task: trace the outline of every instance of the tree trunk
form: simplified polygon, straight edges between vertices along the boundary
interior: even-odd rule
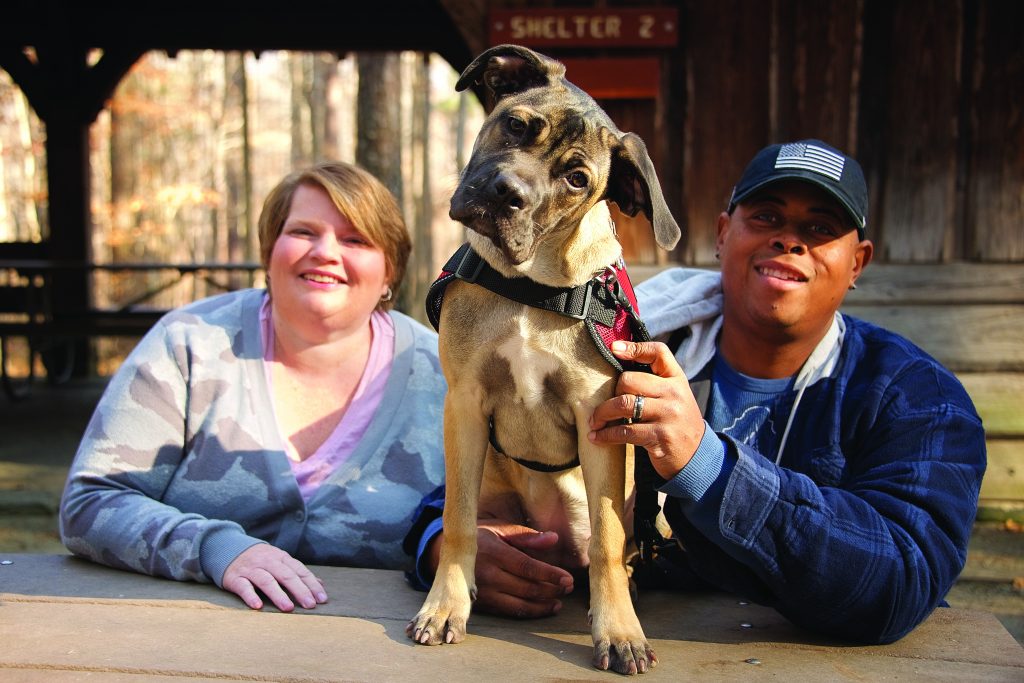
[[[238,52],[225,53],[225,87],[223,103],[223,117],[226,129],[226,139],[224,163],[225,192],[227,212],[225,229],[227,234],[227,261],[239,262],[245,259],[250,221],[248,202],[248,181],[246,131],[246,85],[244,55]]]
[[[360,53],[357,57],[359,84],[357,99],[357,129],[356,162],[379,179],[394,194],[400,208],[404,211],[402,171],[401,134],[401,101],[397,94],[401,92],[401,79],[399,54],[393,53]],[[396,302],[396,308],[407,313],[414,312],[408,301],[408,281]],[[410,217],[405,216],[408,225]]]
[[[240,73],[241,83],[242,111],[242,142],[245,197],[245,222],[247,238],[246,260],[255,261],[259,259],[259,237],[253,200],[254,188],[252,163],[251,128],[251,122],[249,108],[248,81],[243,58],[243,67]],[[251,273],[248,285],[252,286]]]
[[[309,127],[306,123],[308,114],[307,104],[309,100],[305,65],[306,55],[299,53],[289,54],[289,61],[291,77],[291,95],[290,99],[291,107],[290,125],[291,135],[291,171],[310,164],[310,154]]]
[[[337,61],[334,55],[313,55],[311,75],[312,78],[308,103],[310,115],[311,137],[311,155],[314,162],[337,158],[337,136],[332,124],[332,119],[330,115],[329,92],[330,85],[335,73]]]
[[[6,121],[0,132],[5,136],[0,141],[0,240],[30,242],[43,239],[46,226],[45,204],[36,200],[46,183],[44,176],[40,181],[40,177],[45,171],[45,159],[38,158],[35,150],[43,145],[38,135],[37,123],[33,121],[30,107],[26,99],[16,86],[0,81],[0,115],[10,113],[14,119]]]
[[[431,155],[430,116],[431,112],[430,89],[430,55],[424,52],[421,56],[416,74],[413,104],[413,138],[411,148],[419,152],[419,172],[420,188],[412,231],[413,250],[406,276],[406,285],[403,289],[404,295],[400,301],[404,310],[423,322],[427,322],[423,304],[429,286],[433,279],[433,253],[431,227],[433,214],[430,163]]]
[[[402,92],[399,55],[395,53],[360,53],[357,57],[359,84],[357,99],[357,131],[356,160],[359,165],[379,178],[395,195],[399,205],[403,205],[403,193],[401,147],[401,103],[398,94]]]

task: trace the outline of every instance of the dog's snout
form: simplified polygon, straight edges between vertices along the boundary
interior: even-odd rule
[[[494,178],[491,185],[493,195],[496,200],[510,209],[516,210],[520,210],[524,208],[526,203],[525,198],[525,189],[521,181],[512,174],[506,173],[498,173]]]

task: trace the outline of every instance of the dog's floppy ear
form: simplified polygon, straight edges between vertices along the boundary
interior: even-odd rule
[[[488,115],[502,98],[533,88],[547,86],[564,77],[565,67],[559,62],[521,46],[505,44],[493,47],[480,54],[462,73],[456,85],[456,91],[462,91],[473,86],[483,103],[485,111]]]
[[[633,133],[625,133],[619,140],[619,145],[613,150],[611,172],[605,197],[616,203],[621,211],[630,216],[634,216],[642,210],[652,225],[658,245],[667,250],[674,248],[680,239],[681,231],[665,202],[653,164],[641,138]]]

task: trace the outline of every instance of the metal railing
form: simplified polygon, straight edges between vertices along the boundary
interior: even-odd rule
[[[22,398],[35,379],[35,358],[41,359],[51,382],[67,380],[75,361],[74,341],[109,336],[134,337],[143,335],[171,306],[152,305],[154,298],[192,278],[202,281],[208,291],[228,291],[254,285],[262,266],[257,263],[116,263],[104,264],[38,259],[0,259],[0,383],[10,398]],[[144,273],[161,276],[149,281],[112,306],[71,310],[58,305],[60,293],[55,283],[63,274],[93,274]],[[9,340],[12,336],[27,339],[27,377],[13,378],[7,365],[11,355]]]

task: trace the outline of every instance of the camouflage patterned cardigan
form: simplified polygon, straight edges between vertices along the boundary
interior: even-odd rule
[[[305,563],[407,569],[413,563],[400,547],[420,500],[444,481],[442,418],[445,382],[440,371],[435,333],[400,313],[390,313],[395,325],[395,357],[379,410],[352,455],[305,504],[284,452],[266,380],[258,315],[264,291],[252,289],[206,299],[169,313],[143,338],[110,382],[88,426],[68,476],[60,511],[61,536],[69,551],[106,565],[182,580],[221,582],[225,569],[242,551],[261,541],[272,543]]]

